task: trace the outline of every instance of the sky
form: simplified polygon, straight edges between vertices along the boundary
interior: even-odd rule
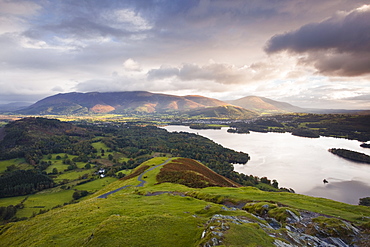
[[[200,95],[225,100],[230,100],[252,95],[265,97],[307,108],[358,109],[370,109],[370,4],[368,0],[0,0],[0,103],[22,102],[35,102],[45,97],[60,93],[79,92],[144,91],[180,95]]]

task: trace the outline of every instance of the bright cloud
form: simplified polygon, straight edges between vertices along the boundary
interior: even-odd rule
[[[269,0],[191,1],[166,0],[124,1],[98,0],[81,1],[69,0],[58,1],[44,0],[0,0],[0,83],[0,101],[18,101],[20,95],[35,100],[58,92],[79,91],[108,91],[143,90],[176,94],[199,94],[225,100],[252,95],[258,95],[303,106],[310,106],[319,102],[321,107],[350,108],[367,108],[370,92],[370,39],[370,8],[367,0],[299,0],[273,1]]]

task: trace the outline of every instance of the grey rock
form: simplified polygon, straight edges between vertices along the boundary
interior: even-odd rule
[[[331,238],[326,239],[326,243],[327,242],[334,245],[338,247],[349,247],[349,245],[347,245],[344,241],[339,238],[329,237]]]
[[[223,235],[223,233],[218,231],[212,231],[212,234],[218,236],[218,237],[222,237]]]
[[[281,228],[281,224],[275,219],[273,218],[269,218],[268,220],[268,224],[274,229],[276,230]]]
[[[299,222],[301,221],[301,217],[297,216],[295,213],[288,209],[286,209],[286,213],[287,212],[289,216],[288,215],[287,222],[290,223],[294,223]]]
[[[280,240],[276,239],[274,242],[274,245],[278,247],[295,247],[295,245],[289,244]]]

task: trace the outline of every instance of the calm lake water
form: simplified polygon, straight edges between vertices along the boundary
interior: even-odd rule
[[[329,152],[328,148],[343,148],[364,153],[370,155],[370,150],[360,147],[361,142],[350,140],[327,137],[313,138],[307,138],[294,136],[289,133],[264,133],[252,132],[249,134],[235,134],[227,133],[227,127],[220,130],[193,130],[186,126],[167,126],[163,127],[169,131],[197,133],[208,138],[225,147],[238,151],[242,151],[249,154],[252,159],[245,165],[234,165],[236,171],[249,175],[251,174],[260,177],[266,176],[270,179],[276,179],[279,183],[280,187],[292,188],[298,193],[318,197],[322,197],[351,204],[358,204],[359,198],[366,197],[370,197],[370,165],[350,161],[339,157]],[[328,184],[323,184],[323,179],[329,180]]]

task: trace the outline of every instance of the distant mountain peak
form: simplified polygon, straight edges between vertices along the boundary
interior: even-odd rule
[[[274,114],[292,112],[304,112],[304,109],[290,104],[288,103],[272,100],[264,97],[254,96],[247,96],[236,100],[228,101],[230,103],[234,105],[242,107],[249,110],[255,111],[261,113],[265,113]]]
[[[186,96],[179,96],[157,93],[153,93],[145,91],[124,91],[122,92],[94,92],[82,93],[76,92],[66,93],[62,93],[47,97],[24,109],[18,112],[21,114],[37,114],[72,115],[103,113],[112,113],[116,114],[129,113],[148,113],[163,112],[178,111],[182,112],[194,109],[198,109],[210,107],[216,107],[230,104],[224,102],[219,100],[196,95]]]

